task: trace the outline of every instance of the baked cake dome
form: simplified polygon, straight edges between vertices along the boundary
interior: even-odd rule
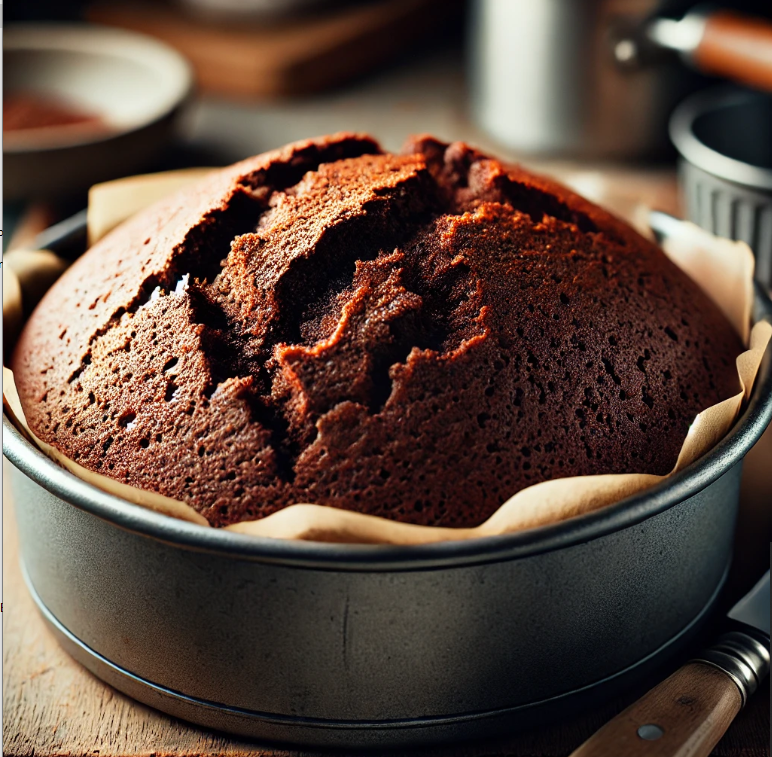
[[[367,136],[340,134],[295,144],[236,164],[137,215],[99,241],[64,274],[33,313],[14,352],[13,367],[22,404],[32,431],[77,463],[118,480],[187,502],[217,527],[263,517],[291,504],[311,502],[424,525],[476,526],[518,490],[551,478],[614,472],[668,473],[696,413],[737,391],[736,356],[743,350],[739,338],[711,300],[653,244],[620,220],[550,180],[492,159],[461,143],[447,145],[426,136],[411,139],[401,154],[386,153]]]

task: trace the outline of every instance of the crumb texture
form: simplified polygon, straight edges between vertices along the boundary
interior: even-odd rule
[[[18,343],[12,363],[24,409],[34,433],[88,469],[188,502],[216,526],[263,517],[293,503],[314,502],[424,525],[477,526],[518,490],[549,478],[614,472],[666,473],[673,465],[694,414],[736,392],[735,358],[743,346],[717,308],[658,248],[612,216],[555,183],[487,157],[460,143],[446,145],[428,137],[413,138],[401,154],[385,154],[369,137],[344,134],[303,142],[243,162],[149,209],[109,234],[70,268],[36,309]]]

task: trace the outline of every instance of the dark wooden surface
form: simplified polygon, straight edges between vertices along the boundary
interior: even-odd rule
[[[91,5],[87,12],[87,20],[143,33],[158,38],[180,51],[193,65],[199,87],[204,91],[235,98],[272,98],[317,92],[353,79],[389,61],[412,45],[422,45],[459,22],[462,4],[457,0],[376,0],[367,3],[344,4],[323,14],[307,14],[269,22],[238,20],[228,22],[193,17],[171,4],[148,1],[119,2],[102,0]]]

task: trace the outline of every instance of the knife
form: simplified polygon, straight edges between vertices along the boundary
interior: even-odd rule
[[[609,722],[573,753],[570,757],[605,757],[621,755],[628,757],[708,757],[735,717],[770,671],[770,575],[768,571],[750,592],[733,607],[728,616],[731,621],[731,629],[719,637],[717,642],[678,670]]]

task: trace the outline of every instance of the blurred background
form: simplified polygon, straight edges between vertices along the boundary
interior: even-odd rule
[[[767,244],[772,262],[772,105],[772,5],[766,0],[739,0],[707,6],[678,0],[157,0],[13,0],[4,4],[4,185],[6,245],[85,207],[87,186],[121,176],[180,167],[223,165],[295,140],[341,130],[370,132],[388,149],[398,150],[408,134],[426,132],[447,140],[462,140],[563,179],[581,192],[630,217],[641,204],[688,216],[720,234],[744,238],[757,248]],[[772,284],[771,261],[760,272]],[[682,161],[680,193],[676,168],[680,150]],[[679,104],[685,112],[676,124],[673,114]],[[682,201],[689,183],[695,198]]]

